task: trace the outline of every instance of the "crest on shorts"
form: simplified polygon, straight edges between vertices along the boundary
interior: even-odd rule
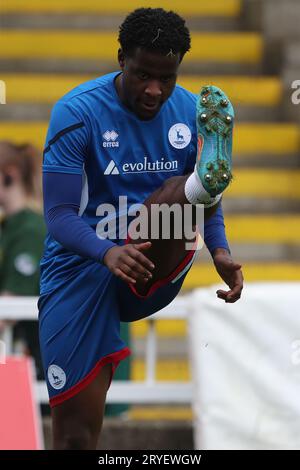
[[[57,390],[62,388],[65,386],[66,382],[66,375],[63,369],[58,366],[53,364],[49,366],[48,371],[47,373],[49,382],[53,388]]]

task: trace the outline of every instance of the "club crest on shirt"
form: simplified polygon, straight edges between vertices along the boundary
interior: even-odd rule
[[[177,123],[170,128],[168,135],[169,141],[172,146],[177,149],[182,149],[188,146],[191,141],[191,132],[189,128],[186,124],[181,123]]]

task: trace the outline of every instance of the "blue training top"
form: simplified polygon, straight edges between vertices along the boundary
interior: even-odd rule
[[[60,99],[53,108],[44,153],[43,171],[45,216],[48,228],[44,254],[41,264],[41,295],[63,285],[74,272],[83,269],[84,265],[95,260],[101,263],[107,250],[116,244],[123,244],[130,218],[124,218],[124,207],[120,202],[120,196],[131,206],[142,202],[168,178],[192,172],[195,164],[197,145],[197,137],[195,117],[196,96],[177,84],[171,96],[152,120],[146,121],[141,120],[122,104],[115,88],[114,79],[121,72],[115,72],[80,85]],[[221,204],[216,212],[205,225],[205,242],[210,252],[219,247],[229,249],[226,238]],[[111,239],[103,239],[104,232],[110,232]]]

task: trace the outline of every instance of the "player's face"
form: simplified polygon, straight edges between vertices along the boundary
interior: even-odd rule
[[[138,48],[132,57],[126,56],[126,58],[120,49],[119,54],[119,63],[123,73],[119,78],[117,84],[117,89],[123,103],[141,119],[146,120],[152,119],[159,111],[163,103],[169,98],[172,93],[176,83],[178,68],[180,64],[180,58],[179,54],[168,56],[150,52]]]

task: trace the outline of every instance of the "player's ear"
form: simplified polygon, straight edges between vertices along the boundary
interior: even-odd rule
[[[125,65],[125,56],[123,51],[120,47],[118,50],[118,61],[121,69],[123,69]]]

